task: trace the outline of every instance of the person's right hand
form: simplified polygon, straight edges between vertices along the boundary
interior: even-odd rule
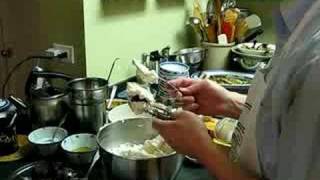
[[[198,114],[214,116],[220,115],[227,116],[239,116],[230,114],[230,108],[233,108],[234,104],[232,97],[233,93],[227,90],[215,82],[208,80],[196,80],[184,78],[179,79],[173,80],[169,82],[173,85],[178,88],[182,95],[178,96],[178,100],[182,105],[183,109],[191,111]]]

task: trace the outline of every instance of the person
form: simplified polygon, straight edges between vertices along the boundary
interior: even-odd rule
[[[177,112],[175,121],[155,119],[153,125],[170,145],[178,152],[195,158],[201,163],[215,176],[219,179],[228,180],[260,179],[281,180],[289,179],[294,180],[320,179],[320,144],[318,140],[320,136],[320,81],[320,0],[297,0],[286,10],[283,4],[278,8],[276,21],[278,38],[277,51],[272,61],[265,68],[257,70],[247,97],[227,90],[216,83],[206,80],[179,79],[170,82],[180,89],[183,96],[180,100],[183,105],[184,111]],[[198,115],[223,116],[236,118],[245,126],[245,133],[241,144],[236,151],[239,158],[237,162],[231,161],[228,155],[219,149],[217,145],[213,144],[204,124],[200,119]]]

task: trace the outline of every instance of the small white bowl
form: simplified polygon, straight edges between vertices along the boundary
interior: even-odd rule
[[[35,130],[31,132],[28,136],[28,140],[33,146],[38,153],[43,156],[47,156],[55,154],[59,148],[59,146],[62,141],[66,136],[67,138],[68,133],[65,129],[58,127],[44,127]],[[56,132],[55,137],[53,137],[53,136]]]
[[[83,164],[90,164],[98,148],[98,145],[96,140],[96,136],[93,134],[81,133],[83,134],[76,134],[69,136],[62,141],[61,146],[68,161],[74,164],[80,165]]]

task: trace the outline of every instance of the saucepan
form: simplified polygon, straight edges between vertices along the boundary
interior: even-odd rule
[[[124,156],[120,156],[112,153],[111,149],[125,143],[142,143],[147,140],[157,136],[158,134],[152,127],[152,118],[133,118],[108,124],[101,128],[97,135],[97,141],[100,149],[99,151],[106,169],[108,175],[111,179],[118,180],[137,180],[135,179],[144,180],[171,180],[175,178],[176,174],[180,168],[183,158],[183,156],[174,152],[164,156],[159,157],[139,159],[135,160]]]

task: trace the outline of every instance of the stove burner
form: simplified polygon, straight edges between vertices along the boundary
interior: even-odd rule
[[[83,173],[75,170],[71,168],[67,167],[61,162],[54,162],[38,161],[24,166],[15,171],[8,179],[11,180],[74,180],[81,179],[82,176],[83,178]]]
[[[73,166],[67,163],[59,162],[51,162],[43,160],[44,161],[39,161],[31,163],[21,167],[12,173],[7,179],[10,180],[88,180],[83,178],[89,167],[87,166]],[[88,179],[90,180],[99,177],[99,180],[110,180],[111,178],[107,176],[107,174],[105,170],[105,166],[103,162],[99,160],[95,165],[92,170]]]

